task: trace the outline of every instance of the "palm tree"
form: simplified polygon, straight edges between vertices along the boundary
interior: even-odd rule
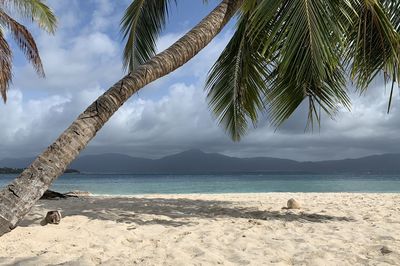
[[[50,33],[54,33],[56,26],[56,19],[50,8],[40,0],[0,0],[0,83],[0,93],[5,103],[7,99],[7,91],[12,78],[12,51],[5,37],[3,29],[8,29],[16,43],[25,55],[28,61],[30,61],[39,76],[43,77],[45,75],[40,56],[34,38],[26,27],[15,20],[10,14],[15,14],[21,16],[37,23],[40,28]]]
[[[169,0],[135,0],[127,9],[122,21],[122,32],[126,39],[124,62],[129,73],[91,104],[55,142],[47,149],[17,178],[0,192],[0,235],[12,230],[55,179],[59,176],[109,119],[127,99],[144,86],[180,67],[192,58],[212,40],[233,16],[237,15],[237,26],[232,38],[210,71],[206,85],[210,107],[217,118],[234,140],[239,140],[245,133],[249,122],[256,124],[260,113],[267,111],[272,124],[279,125],[289,117],[303,101],[308,100],[310,124],[320,120],[320,109],[332,117],[340,106],[350,107],[345,81],[350,77],[361,91],[366,89],[374,77],[383,73],[385,80],[392,80],[392,87],[399,77],[400,25],[400,1],[380,0],[224,0],[196,26],[166,50],[156,55],[155,43],[166,22],[168,7],[177,1]]]

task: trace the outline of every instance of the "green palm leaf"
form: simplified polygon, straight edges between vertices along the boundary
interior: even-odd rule
[[[386,13],[388,18],[396,31],[397,39],[400,40],[400,1],[385,0],[381,2]],[[393,93],[394,85],[396,81],[398,85],[399,84],[400,76],[400,67],[399,58],[397,58],[397,62],[394,63],[391,79],[392,79],[392,83],[389,101],[388,108],[388,113],[389,113],[391,105]],[[400,45],[398,45],[397,50],[397,55],[399,55],[400,53]]]
[[[383,8],[392,24],[395,29],[396,29],[398,35],[400,31],[400,1],[386,0],[382,0],[380,3],[382,4]]]
[[[39,76],[43,77],[45,76],[44,71],[38,49],[34,39],[30,32],[22,25],[9,16],[0,9],[0,25],[7,27],[10,31],[13,37],[17,44],[23,52],[28,60],[31,62]]]
[[[224,126],[226,130],[231,136],[233,140],[239,141],[242,135],[246,133],[248,121],[252,121],[255,125],[258,119],[258,113],[264,108],[263,103],[266,91],[266,84],[265,79],[268,73],[268,70],[263,58],[256,48],[252,46],[247,35],[247,28],[250,16],[246,14],[241,16],[238,22],[237,30],[224,50],[210,71],[206,83],[206,88],[208,92],[208,99],[210,107],[220,123]]]
[[[169,4],[176,1],[174,0],[134,0],[126,10],[121,22],[121,30],[126,43],[123,56],[124,68],[133,71],[137,66],[143,64],[156,54],[156,41],[162,29],[164,28],[168,14]]]
[[[362,0],[355,7],[357,11],[357,18],[355,18],[355,24],[350,28],[348,36],[349,42],[346,61],[351,65],[351,74],[359,89],[365,90],[373,79],[382,71],[384,72],[386,77],[390,77],[393,80],[398,79],[398,73],[400,45],[400,40],[399,35],[390,19],[397,23],[397,27],[399,27],[398,14],[395,9],[400,4],[387,3],[388,8],[390,5],[392,14],[386,13],[383,5],[378,1]]]
[[[20,15],[37,23],[39,27],[46,31],[50,33],[54,33],[56,29],[57,25],[57,20],[52,10],[41,0],[3,0],[1,4],[5,7],[9,7],[10,9],[14,9],[14,11]]]
[[[12,78],[12,53],[10,48],[4,36],[2,29],[0,29],[0,93],[4,101],[4,103],[7,99],[7,95],[6,93],[9,86],[9,84]]]
[[[279,125],[291,115],[306,98],[309,102],[309,122],[313,123],[315,117],[319,123],[320,119],[319,111],[321,107],[330,117],[335,114],[340,105],[349,108],[350,102],[345,87],[345,72],[341,64],[341,55],[343,51],[343,38],[344,30],[349,24],[348,4],[345,0],[340,4],[336,1],[315,0],[287,1],[264,0],[258,6],[252,18],[252,25],[250,32],[255,42],[259,42],[263,49],[263,57],[273,60],[271,64],[273,70],[268,79],[269,94],[266,100],[270,110],[270,118],[273,124]]]
[[[6,29],[8,29],[19,47],[25,55],[28,60],[34,67],[39,76],[44,77],[44,71],[38,49],[34,39],[32,35],[25,26],[24,26],[11,17],[8,13],[16,14],[34,21],[43,29],[53,34],[56,28],[57,21],[53,13],[49,7],[40,0],[0,0],[0,24],[1,30]],[[5,39],[2,31],[1,31],[0,46],[1,53],[0,64],[0,93],[5,103],[7,97],[6,93],[12,78],[12,56],[9,45]]]
[[[366,90],[368,86],[375,77],[383,72],[386,83],[390,79],[392,82],[388,108],[389,113],[391,104],[394,86],[395,82],[400,79],[400,37],[399,33],[400,25],[400,3],[397,1],[374,1],[364,0],[358,2],[355,6],[357,17],[353,19],[355,22],[349,30],[349,42],[346,61],[351,68],[351,75],[353,80],[355,80],[357,87],[362,92]]]

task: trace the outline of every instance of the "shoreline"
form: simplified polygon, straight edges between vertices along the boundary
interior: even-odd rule
[[[232,193],[286,193],[293,192],[316,193],[400,193],[400,176],[374,176],[350,175],[330,176],[320,175],[313,177],[304,175],[288,177],[276,176],[203,176],[199,177],[191,176],[168,176],[150,177],[140,176],[136,177],[112,175],[102,178],[96,176],[84,175],[69,175],[69,177],[62,177],[54,182],[52,189],[56,191],[69,191],[76,190],[89,191],[96,195],[119,196],[124,196],[148,194],[187,194],[200,193],[209,194]],[[0,187],[5,187],[8,183],[12,181],[11,177],[3,178],[0,174]]]
[[[212,192],[208,193],[160,193],[136,194],[94,194],[89,191],[90,195],[82,198],[91,198],[89,197],[98,198],[124,198],[147,197],[180,196],[184,196],[195,197],[201,195],[207,195],[211,196],[215,195],[226,196],[232,196],[239,195],[244,196],[248,195],[250,196],[275,195],[279,195],[283,194],[288,195],[297,195],[310,194],[315,195],[319,194],[324,195],[334,194],[343,195],[356,195],[360,194],[375,195],[373,194],[380,195],[394,195],[392,196],[400,195],[400,192],[234,192],[216,193]]]
[[[109,197],[128,196],[138,196],[144,195],[142,196],[163,195],[186,195],[190,196],[195,195],[244,195],[248,194],[251,195],[261,195],[284,194],[348,194],[352,195],[357,194],[392,194],[396,195],[400,194],[400,190],[399,192],[363,192],[365,191],[357,192],[346,191],[340,192],[285,192],[274,192],[276,191],[268,192],[228,192],[220,193],[216,192],[182,193],[153,193],[131,194],[95,194],[88,191],[90,193],[92,197],[105,196]]]
[[[378,264],[395,265],[400,263],[400,236],[396,232],[400,232],[400,193],[274,193],[177,194],[151,194],[122,196],[96,196],[81,198],[71,198],[64,200],[43,200],[38,203],[20,226],[0,239],[0,264],[47,265],[59,264],[86,265],[189,265],[195,264],[212,265],[263,265],[267,264],[288,265],[353,265]],[[62,210],[63,218],[60,224],[41,226],[40,222],[47,210]],[[301,210],[282,210],[288,199],[293,197],[302,204]],[[385,254],[380,251],[384,246],[393,252]]]

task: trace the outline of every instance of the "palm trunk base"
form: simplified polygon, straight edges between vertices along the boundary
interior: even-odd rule
[[[0,216],[0,236],[5,234],[9,232],[14,228],[15,228],[9,221]]]

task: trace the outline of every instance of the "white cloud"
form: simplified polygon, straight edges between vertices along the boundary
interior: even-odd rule
[[[231,34],[229,30],[224,32],[192,60],[180,69],[143,89],[122,107],[89,145],[87,153],[119,152],[137,156],[156,157],[191,148],[198,148],[212,152],[223,152],[227,154],[241,156],[272,156],[307,160],[352,157],[374,153],[399,152],[400,109],[398,105],[399,97],[397,91],[394,99],[392,112],[387,116],[386,111],[388,94],[380,83],[376,83],[367,95],[360,97],[353,95],[353,112],[341,112],[335,121],[324,119],[320,132],[304,133],[306,118],[304,111],[300,110],[277,132],[264,121],[255,129],[251,129],[248,135],[239,143],[233,143],[216,124],[208,110],[203,89],[205,75],[229,40]],[[10,91],[7,105],[0,104],[0,158],[9,157],[26,157],[35,155],[47,146],[94,100],[123,75],[121,65],[121,48],[120,37],[117,33],[120,12],[127,4],[108,0],[92,0],[85,3],[96,4],[94,10],[83,10],[81,1],[53,0],[52,4],[60,15],[60,29],[54,37],[38,33],[37,38],[47,75],[47,79],[38,79],[30,65],[19,65],[15,70],[14,86]],[[158,48],[163,50],[185,33],[180,31],[167,33],[160,38]]]

